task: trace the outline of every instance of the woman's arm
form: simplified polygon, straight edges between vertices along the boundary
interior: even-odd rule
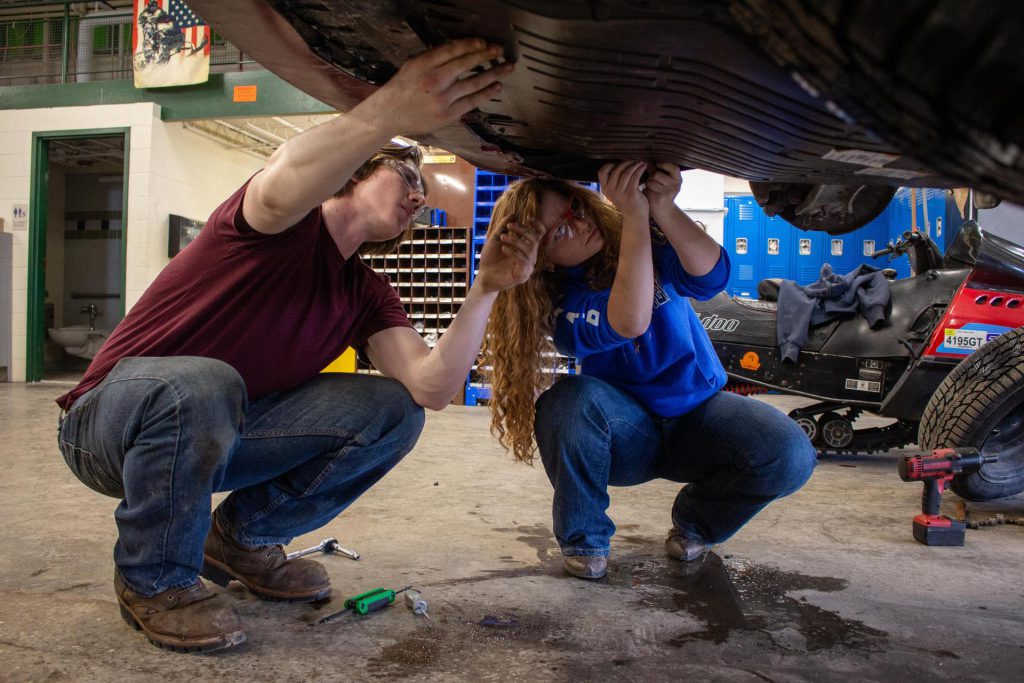
[[[614,331],[624,337],[634,338],[643,334],[649,326],[653,308],[654,276],[649,224],[649,202],[640,188],[640,180],[646,165],[642,160],[615,164],[605,164],[598,172],[602,192],[618,209],[623,215],[622,233],[616,274],[608,300],[607,319]]]
[[[659,163],[650,168],[651,172],[646,182],[644,193],[649,202],[651,215],[674,249],[685,272],[696,277],[708,274],[719,261],[721,250],[719,245],[674,203],[681,186],[680,168],[670,163]]]

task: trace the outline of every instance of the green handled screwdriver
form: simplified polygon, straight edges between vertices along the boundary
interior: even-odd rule
[[[397,591],[384,588],[377,588],[349,598],[344,601],[345,609],[327,616],[315,622],[315,624],[324,624],[349,614],[365,615],[386,608],[394,602],[397,594],[407,591],[412,586],[408,586]]]

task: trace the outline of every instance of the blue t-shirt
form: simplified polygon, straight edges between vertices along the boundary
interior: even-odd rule
[[[581,360],[582,373],[605,381],[633,396],[653,414],[663,417],[674,417],[685,414],[719,391],[726,382],[726,374],[702,325],[689,303],[688,296],[705,301],[724,289],[729,276],[731,262],[723,249],[718,262],[708,274],[698,277],[686,273],[671,245],[655,243],[653,249],[655,280],[652,319],[647,331],[633,340],[619,335],[606,320],[610,289],[590,290],[583,278],[583,266],[561,270],[566,275],[561,298],[556,305],[553,340],[558,351]]]

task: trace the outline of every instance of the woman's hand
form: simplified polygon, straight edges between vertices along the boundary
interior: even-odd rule
[[[527,281],[533,272],[537,262],[539,246],[546,231],[538,222],[531,226],[525,226],[511,222],[487,239],[481,252],[479,269],[474,282],[474,287],[478,287],[487,292],[500,292]]]
[[[674,164],[666,162],[648,165],[648,176],[645,182],[644,194],[649,202],[650,212],[656,221],[660,224],[667,213],[676,210],[674,201],[680,190],[682,182],[680,168]]]
[[[616,164],[607,163],[597,172],[601,187],[601,191],[616,207],[623,215],[624,223],[628,225],[641,226],[646,230],[649,222],[649,202],[640,187],[640,179],[646,168],[646,161],[624,161]]]

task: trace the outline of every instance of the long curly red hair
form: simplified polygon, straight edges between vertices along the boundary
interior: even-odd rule
[[[551,336],[553,329],[553,313],[560,291],[560,276],[545,261],[542,249],[537,266],[529,281],[499,294],[488,321],[482,352],[484,373],[491,385],[491,432],[517,461],[532,463],[536,453],[534,434],[535,401],[554,381],[557,362]],[[510,222],[527,225],[539,220],[541,204],[546,194],[553,193],[567,199],[578,197],[583,207],[585,220],[594,224],[604,237],[604,247],[586,264],[585,277],[594,290],[610,287],[614,278],[621,235],[622,217],[616,208],[595,192],[576,184],[550,178],[532,178],[518,181],[510,185],[495,204],[487,231],[489,239]]]

